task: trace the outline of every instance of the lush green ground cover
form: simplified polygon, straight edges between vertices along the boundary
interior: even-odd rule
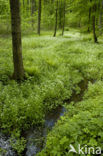
[[[49,33],[45,33],[40,37],[33,35],[23,36],[23,56],[24,64],[27,80],[19,84],[12,80],[11,80],[10,76],[12,75],[13,67],[12,61],[11,42],[11,37],[0,37],[0,115],[0,128],[5,132],[13,135],[19,138],[21,134],[32,126],[40,125],[43,124],[44,117],[46,112],[53,109],[59,105],[65,105],[67,108],[67,112],[65,116],[59,121],[52,131],[48,136],[46,148],[44,150],[41,155],[53,156],[57,156],[68,155],[68,148],[70,143],[76,145],[78,143],[94,146],[98,145],[102,147],[103,129],[103,87],[103,45],[102,38],[99,39],[100,43],[95,45],[92,40],[92,35],[82,34],[75,30],[65,32],[65,36],[61,37],[59,32],[58,37],[54,38],[49,35]],[[78,103],[74,103],[68,104],[63,101],[69,100],[75,90],[77,94],[80,92],[80,88],[78,84],[85,79],[88,80],[88,89],[85,93],[82,101]],[[21,146],[22,143],[24,143],[23,139],[17,143]],[[93,84],[89,81],[94,80]]]

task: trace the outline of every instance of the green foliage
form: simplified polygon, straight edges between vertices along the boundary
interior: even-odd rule
[[[16,133],[16,131],[12,134],[11,138],[10,143],[14,151],[15,150],[17,152],[18,156],[22,156],[22,154],[25,148],[26,144],[26,140],[22,137],[20,137],[20,133],[18,130]]]
[[[45,149],[39,154],[37,155],[46,156],[52,155],[53,156],[65,155],[69,156],[70,155],[72,156],[73,154],[74,153],[69,153],[69,149],[70,149],[69,145],[72,144],[75,148],[77,151],[77,145],[80,144],[82,148],[83,147],[86,145],[89,147],[99,147],[103,148],[102,143],[103,135],[102,130],[103,132],[103,121],[102,123],[103,117],[103,96],[102,98],[103,92],[103,82],[100,82],[100,81],[94,84],[90,84],[88,88],[88,91],[85,93],[84,100],[74,105],[74,103],[72,103],[68,106],[67,107],[67,112],[64,117],[61,117],[61,119],[54,128],[49,134],[47,139],[47,143]]]
[[[45,112],[64,103],[62,102],[70,97],[75,85],[80,82],[82,78],[80,74],[75,78],[74,75],[76,75],[76,71],[70,71],[66,63],[64,63],[65,59],[57,52],[57,46],[56,48],[57,43],[60,43],[59,39],[54,40],[54,38],[48,37],[44,37],[39,38],[35,44],[35,37],[30,37],[30,40],[24,37],[23,41],[24,51],[24,63],[26,74],[28,80],[19,85],[14,80],[10,80],[9,76],[12,75],[12,61],[11,63],[12,55],[10,54],[11,48],[11,42],[9,38],[5,39],[1,38],[1,47],[0,51],[1,57],[2,62],[0,66],[1,70],[0,79],[1,80],[0,87],[0,114],[1,112],[0,121],[0,127],[7,133],[12,133],[15,129],[22,130],[27,130],[30,126],[34,126],[42,123],[45,115]],[[60,41],[62,42],[65,43],[65,39]],[[40,44],[42,46],[42,50],[41,48]]]
[[[22,34],[27,34],[23,38],[23,57],[26,79],[23,83],[19,84],[11,79],[13,68],[12,56],[11,39],[8,35],[11,31],[10,20],[10,9],[8,0],[0,0],[0,36],[0,45],[0,128],[5,133],[11,135],[11,144],[13,149],[17,151],[18,155],[22,155],[26,143],[25,139],[21,137],[22,133],[31,127],[43,124],[47,112],[61,105],[65,105],[65,101],[69,100],[73,93],[79,94],[82,89],[78,85],[82,81],[88,80],[93,80],[94,84],[93,85],[90,81],[88,85],[88,90],[85,94],[82,101],[78,103],[71,102],[69,106],[66,103],[67,112],[65,116],[61,118],[61,119],[50,134],[48,135],[46,147],[40,154],[42,156],[57,156],[68,155],[69,145],[73,144],[76,149],[78,144],[92,146],[101,146],[103,137],[103,126],[102,122],[103,118],[103,108],[102,104],[103,98],[102,99],[103,91],[103,54],[102,35],[99,39],[101,44],[94,45],[92,42],[92,34],[86,34],[88,29],[92,33],[92,17],[95,16],[96,20],[96,31],[98,38],[101,34],[102,26],[102,12],[103,6],[101,1],[93,0],[94,1],[86,0],[78,0],[74,1],[68,0],[58,0],[58,7],[57,5],[57,1],[42,1],[41,28],[43,31],[41,36],[36,35],[38,20],[38,0],[30,1],[21,0],[21,18]],[[57,25],[59,29],[63,28],[64,8],[64,3],[66,3],[65,10],[65,33],[64,37],[61,37],[61,29],[57,34],[57,38],[52,38],[55,21],[55,9],[58,8]],[[80,31],[72,29],[75,27],[80,29]],[[0,153],[5,152],[0,149]]]
[[[7,132],[9,131],[11,134],[11,130],[18,129],[24,130],[32,125],[38,124],[38,123],[42,122],[43,114],[42,106],[41,101],[40,95],[38,95],[39,93],[39,90],[37,95],[36,93],[37,89],[40,89],[35,86],[34,89],[33,93],[32,91],[32,87],[30,83],[31,82],[27,82],[19,86],[19,85],[14,82],[10,82],[8,85],[3,88],[2,84],[1,86],[0,105],[1,114],[0,119],[1,123],[0,121],[1,128],[5,130]]]
[[[100,38],[101,43],[95,45],[89,40],[91,36],[84,34],[80,34],[77,30],[73,30],[73,29],[65,33],[64,38],[60,37],[54,38],[49,36],[47,32],[45,36],[38,37],[34,35],[23,37],[23,57],[25,70],[27,79],[23,82],[21,84],[17,84],[15,81],[11,80],[10,75],[12,75],[12,65],[11,42],[11,38],[0,38],[0,56],[0,98],[0,128],[7,134],[14,134],[12,138],[17,138],[16,133],[21,135],[23,131],[25,131],[31,127],[43,124],[45,115],[48,111],[55,108],[60,105],[64,105],[64,101],[70,99],[73,92],[80,93],[80,87],[77,85],[86,78],[88,80],[99,80],[94,85],[89,82],[89,90],[85,93],[84,100],[80,103],[76,104],[74,108],[73,102],[69,105],[67,109],[67,115],[61,120],[48,137],[47,146],[50,151],[59,155],[64,152],[68,145],[73,139],[77,143],[76,138],[80,139],[79,134],[80,132],[81,136],[81,141],[84,145],[84,141],[86,141],[85,137],[87,137],[84,132],[85,130],[81,131],[82,127],[83,127],[86,121],[87,125],[87,131],[90,131],[87,143],[90,138],[90,144],[91,144],[97,141],[100,145],[100,141],[96,140],[90,132],[96,133],[97,131],[101,132],[101,127],[96,130],[95,126],[97,126],[97,122],[101,123],[100,118],[102,119],[102,111],[101,116],[99,114],[102,109],[102,97],[103,89],[101,88],[102,84],[103,75],[102,52],[103,47],[102,44],[102,38]],[[17,142],[13,144],[14,149],[18,151],[19,154],[22,153],[25,144],[25,140],[18,136]],[[90,125],[89,121],[93,122],[92,130],[90,129]],[[60,134],[58,133],[58,129],[60,129]],[[99,117],[96,119],[97,115]],[[83,118],[85,119],[83,123]],[[58,147],[56,146],[58,143]]]
[[[0,155],[6,154],[6,150],[1,148],[0,146]]]
[[[4,33],[4,35],[6,30],[6,33],[10,32],[10,15],[9,2],[8,0],[2,1],[4,0],[0,0],[0,25],[1,29],[0,30],[0,34]]]

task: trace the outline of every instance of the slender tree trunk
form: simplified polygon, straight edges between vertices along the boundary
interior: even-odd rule
[[[63,10],[62,6],[63,2],[59,1],[59,5],[58,9],[59,19],[58,18],[59,26],[60,30],[62,27],[62,19],[63,15],[62,17]]]
[[[36,0],[34,0],[34,11],[37,11],[37,4]]]
[[[52,36],[56,37],[57,28],[58,16],[58,0],[57,3],[55,14],[55,24],[54,35]]]
[[[97,43],[98,42],[96,34],[96,17],[95,16],[96,8],[95,3],[93,7],[93,12],[94,14],[92,18],[93,18],[93,32],[94,42]]]
[[[35,0],[31,0],[31,15],[32,19],[31,20],[33,30],[34,28],[34,18],[33,14],[34,16],[35,4]]]
[[[27,8],[27,12],[30,12],[30,0],[27,0],[27,5],[26,3]]]
[[[89,10],[88,23],[88,32],[90,32],[90,26],[91,14],[91,6],[90,5]],[[89,0],[91,4],[92,1],[93,0]]]
[[[65,9],[66,3],[65,5],[65,0],[64,0],[64,4],[63,15],[63,24],[62,33],[62,37],[64,34],[65,22]]]
[[[24,0],[23,1],[23,9],[25,5],[25,4]]]
[[[25,0],[23,0],[23,4],[22,2],[23,6],[23,13],[25,13]]]
[[[29,7],[30,4],[30,0],[27,0],[27,4]]]
[[[102,2],[100,6],[100,10],[99,21],[99,26],[100,34],[102,34],[102,22],[103,10],[103,0],[102,1]]]
[[[41,0],[39,0],[38,15],[38,33],[40,36],[41,24]]]
[[[96,34],[95,25],[95,15],[93,15],[93,30],[94,42],[97,43],[98,42]]]
[[[88,32],[90,32],[90,25],[91,13],[91,6],[89,9],[89,14],[88,27]]]
[[[20,1],[18,0],[10,0],[10,4],[11,16],[11,23],[12,33],[12,37],[13,53],[13,57],[14,69],[13,78],[16,80],[22,80],[24,77],[24,70],[23,66],[22,53],[21,35],[21,26],[20,11]]]

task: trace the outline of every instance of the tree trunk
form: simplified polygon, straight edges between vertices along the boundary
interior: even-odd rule
[[[64,4],[63,15],[63,24],[62,33],[62,37],[64,34],[65,22],[65,9],[66,3],[65,5],[65,0],[64,0]]]
[[[35,0],[31,0],[31,17],[32,17],[31,21],[33,30],[34,30],[34,18],[33,14],[34,16],[35,4]]]
[[[88,27],[88,31],[90,34],[90,25],[91,13],[91,6],[89,9],[89,14]]]
[[[100,10],[99,21],[99,26],[100,34],[102,34],[102,22],[103,10],[103,0],[102,1],[102,2],[100,6]]]
[[[97,41],[98,43],[96,34],[95,29],[95,15],[93,15],[93,30],[94,42],[97,43]]]
[[[57,3],[55,15],[55,24],[54,35],[52,36],[56,37],[57,27],[58,15],[58,0]]]
[[[38,34],[40,35],[41,22],[41,0],[39,0],[38,13]]]
[[[24,0],[23,1],[23,9],[25,7],[25,3]]]
[[[59,18],[58,22],[60,30],[62,28],[62,24],[63,12],[63,6],[62,8],[63,2],[59,1],[59,6],[58,10]]]
[[[89,10],[88,23],[88,33],[90,33],[90,23],[91,17],[91,13],[92,9],[91,11],[91,6],[90,5]],[[93,0],[89,0],[91,4],[92,1]]]
[[[95,18],[96,7],[94,3],[93,10],[93,14],[94,12],[92,19],[93,17],[93,32],[94,42],[97,43],[98,42],[96,34],[96,16]]]
[[[14,69],[13,78],[16,80],[22,80],[24,77],[24,70],[23,66],[22,53],[21,35],[21,26],[20,11],[20,1],[18,0],[10,0],[10,4],[11,16],[11,20],[12,36],[12,41],[13,53],[13,57]]]
[[[27,0],[26,6],[27,8],[27,12],[30,13],[30,0]]]

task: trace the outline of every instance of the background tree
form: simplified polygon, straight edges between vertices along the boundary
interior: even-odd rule
[[[66,9],[66,0],[64,0],[63,7],[63,22],[62,26],[63,24],[62,29],[62,37],[64,34],[65,23],[65,19]]]
[[[38,9],[38,33],[40,36],[41,24],[41,0],[39,0]]]
[[[54,36],[55,38],[57,30],[58,18],[58,0],[56,2],[55,15],[55,22],[54,33],[53,37]]]
[[[31,33],[36,33],[40,34],[40,30],[44,30],[45,31],[49,30],[53,31],[54,29],[54,36],[56,36],[57,29],[60,30],[61,28],[62,32],[62,36],[64,33],[65,28],[67,30],[72,27],[73,28],[79,29],[81,31],[89,33],[93,32],[93,38],[95,42],[97,37],[102,34],[102,24],[103,26],[102,20],[103,0],[69,0],[67,1],[65,0],[20,0],[21,4],[21,6],[22,28],[24,34]],[[0,0],[0,28],[1,26],[0,32],[9,33],[10,33],[10,22],[9,5],[8,0],[2,1],[4,0]],[[41,12],[41,7],[42,9],[42,15]],[[58,1],[58,7],[57,5],[57,1]],[[94,8],[95,5],[95,10]]]
[[[96,34],[96,11],[97,7],[95,2],[92,6],[93,16],[92,14],[93,26],[93,30],[94,42],[97,43],[98,42]],[[92,1],[91,0],[91,2],[92,2]]]

